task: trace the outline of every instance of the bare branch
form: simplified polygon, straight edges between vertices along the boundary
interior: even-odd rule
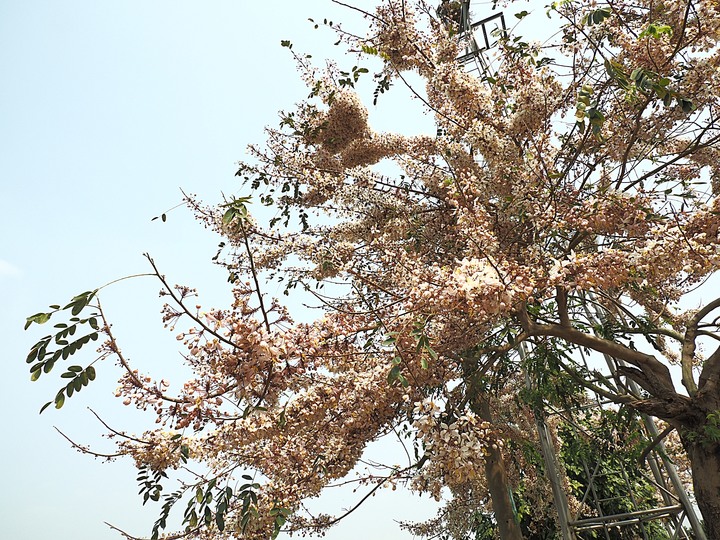
[[[515,312],[523,328],[530,336],[548,336],[557,337],[569,342],[609,355],[614,358],[622,360],[637,367],[642,370],[651,382],[654,394],[658,397],[674,398],[679,395],[675,392],[669,369],[653,356],[631,349],[619,343],[603,339],[577,330],[571,327],[566,327],[556,324],[538,324],[530,320],[527,309],[523,306]]]
[[[83,453],[91,455],[95,457],[110,459],[123,456],[123,454],[119,453],[111,454],[105,454],[96,452],[91,450],[88,446],[80,445],[74,441],[68,436],[58,428],[54,425],[54,429],[71,444],[72,447]]]
[[[235,347],[235,344],[224,336],[216,332],[208,326],[198,317],[192,313],[190,311],[182,300],[175,293],[163,275],[159,271],[153,259],[146,252],[145,256],[148,260],[153,268],[156,277],[160,280],[168,294],[183,311],[190,318],[204,330],[216,338],[220,341],[233,348]]]
[[[146,441],[130,436],[123,432],[118,431],[112,428],[92,409],[88,407],[88,409],[97,419],[102,425],[112,433],[123,438],[137,442],[141,444],[150,445],[153,443]]]
[[[688,391],[689,395],[694,396],[699,389],[694,380],[692,369],[695,356],[696,344],[696,340],[698,333],[698,326],[702,319],[711,312],[720,307],[720,297],[705,306],[694,315],[687,324],[681,355],[682,377],[683,384]],[[709,359],[706,363],[706,369],[712,369],[712,365],[708,368]]]
[[[263,296],[261,291],[256,268],[254,262],[254,260],[248,238],[247,232],[241,217],[238,221],[240,226],[250,266],[250,270],[253,281],[254,281],[256,294],[258,298],[261,312],[263,316],[265,327],[269,334],[271,327],[269,320],[268,313],[265,307]]]
[[[568,308],[567,299],[568,301],[567,291],[561,287],[557,286],[556,289],[556,300],[558,308],[558,312],[560,321],[560,325],[564,327],[570,327],[571,325],[568,313]]]

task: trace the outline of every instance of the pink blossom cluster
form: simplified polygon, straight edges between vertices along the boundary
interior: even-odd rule
[[[639,0],[623,24],[617,13],[598,26],[581,23],[587,7],[581,2],[561,2],[566,40],[551,46],[564,58],[539,67],[539,46],[500,42],[498,54],[502,62],[491,82],[468,74],[455,60],[457,41],[423,3],[387,0],[370,15],[369,35],[343,39],[383,63],[382,73],[397,83],[410,70],[424,79],[416,100],[435,116],[440,133],[433,137],[374,132],[359,88],[340,87],[335,68],[323,72],[299,65],[314,94],[277,128],[267,130],[267,145],[251,147],[249,161],[238,172],[259,194],[273,197],[281,220],[268,227],[260,220],[222,222],[224,209],[194,208],[205,223],[222,234],[229,247],[224,263],[236,280],[234,302],[226,309],[205,311],[188,303],[192,290],[165,288],[173,298],[162,317],[178,338],[191,375],[173,396],[166,381],[157,382],[126,364],[117,394],[126,403],[154,411],[159,423],[184,432],[194,458],[225,478],[235,469],[254,471],[264,482],[248,534],[260,537],[272,524],[269,512],[277,503],[300,513],[303,501],[350,474],[370,442],[406,428],[420,453],[406,468],[388,467],[384,478],[367,474],[364,485],[405,483],[437,497],[449,486],[462,504],[487,499],[484,462],[489,450],[508,452],[508,440],[527,442],[534,411],[518,404],[519,380],[509,379],[521,340],[537,345],[564,335],[569,348],[592,345],[605,352],[625,345],[600,341],[584,308],[588,298],[618,326],[639,313],[674,340],[693,317],[678,310],[676,301],[720,268],[720,220],[717,110],[720,105],[720,29],[715,2],[697,2],[698,20],[686,27],[687,37],[638,38],[652,20],[681,21],[683,3],[673,0],[661,4]],[[121,451],[158,470],[178,466],[174,442],[159,430],[142,435],[144,443],[122,443]],[[296,324],[283,304],[264,293],[276,278],[291,296],[301,289],[322,310],[314,321]],[[639,381],[665,373],[657,364],[677,362],[677,351],[657,340],[657,358],[629,351]],[[481,396],[492,404],[492,420],[482,420],[469,404]],[[303,516],[297,526],[317,530],[333,522],[329,517]],[[474,377],[500,377],[508,387],[497,391],[474,384]],[[625,79],[636,69],[646,69],[647,89]],[[518,479],[527,462],[507,458],[506,468]],[[690,372],[700,365],[701,353],[691,353]],[[665,84],[674,93],[668,106],[661,96]],[[541,495],[542,480],[527,481]],[[392,173],[378,165],[392,162]]]

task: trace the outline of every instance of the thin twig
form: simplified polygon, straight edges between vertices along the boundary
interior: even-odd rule
[[[241,230],[250,266],[251,273],[255,286],[256,295],[257,295],[265,326],[268,333],[271,331],[271,326],[269,320],[268,313],[265,307],[263,296],[261,291],[257,273],[248,238],[248,236],[241,217],[239,223]]]
[[[63,432],[58,428],[54,425],[54,429],[71,444],[74,448],[83,453],[89,454],[95,457],[98,457],[110,459],[122,456],[123,454],[119,453],[113,454],[104,454],[95,452],[89,449],[89,447],[84,446],[77,443],[71,439]]]
[[[127,435],[126,433],[120,432],[110,427],[93,409],[88,407],[88,409],[97,419],[104,427],[114,434],[123,438],[147,445],[152,445],[153,443],[146,441]]]
[[[184,303],[174,292],[165,278],[159,271],[154,261],[147,252],[145,256],[148,260],[153,268],[156,277],[160,280],[168,294],[184,312],[190,318],[204,330],[219,340],[231,347],[235,348],[235,344],[224,336],[215,331],[204,323],[199,317],[190,312]]]

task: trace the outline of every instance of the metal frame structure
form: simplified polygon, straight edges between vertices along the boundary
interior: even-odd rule
[[[658,504],[650,507],[640,507],[625,469],[601,472],[601,463],[583,463],[587,479],[587,486],[580,505],[594,515],[583,517],[571,512],[564,486],[561,461],[554,451],[552,434],[546,420],[553,415],[561,415],[565,423],[579,430],[584,429],[575,421],[578,410],[535,410],[536,424],[547,477],[552,489],[562,540],[581,540],[588,534],[608,540],[618,536],[615,531],[624,527],[633,526],[641,532],[643,540],[649,540],[645,524],[660,521],[671,539],[707,540],[698,516],[673,464],[665,452],[661,442],[648,455],[643,473],[656,492]],[[504,15],[500,12],[473,23],[470,0],[462,0],[459,21],[449,21],[458,25],[458,37],[464,50],[456,61],[469,72],[477,72],[480,77],[487,77],[490,67],[489,52],[501,38],[507,36]],[[606,477],[612,474],[627,486],[627,497],[632,501],[634,510],[611,514],[603,513],[603,503],[609,502],[598,495],[597,483],[602,476]],[[620,375],[622,364],[617,359],[603,355],[610,376],[606,380],[614,380],[630,394],[641,395],[634,382]],[[646,415],[637,415],[649,443],[658,437],[658,431],[653,419]],[[598,395],[592,395],[590,406],[600,408],[610,406]],[[602,312],[586,313],[591,320],[602,321]],[[527,354],[527,350],[520,348],[521,357]],[[592,371],[583,357],[588,373]]]
[[[474,61],[478,61],[486,68],[487,62],[483,54],[493,48],[501,37],[505,37],[507,33],[503,11],[476,22],[470,23],[468,19],[464,19],[461,27],[460,38],[461,42],[465,44],[464,53],[457,59],[461,64],[466,65]],[[463,6],[470,6],[468,1]],[[465,8],[462,15],[466,14]]]
[[[469,0],[450,2],[443,0],[437,14],[456,32],[463,51],[457,59],[460,64],[469,72],[477,72],[481,75],[489,70],[491,63],[487,53],[496,45],[499,40],[507,36],[507,30],[503,11],[477,21],[472,21],[471,4]],[[460,10],[447,8],[449,3],[460,4]]]
[[[663,526],[671,539],[706,540],[702,527],[674,466],[664,451],[661,443],[649,454],[644,467],[639,464],[634,474],[640,473],[647,485],[653,488],[656,496],[655,504],[642,503],[635,493],[627,470],[622,465],[616,470],[606,471],[601,460],[590,462],[583,460],[582,465],[585,473],[586,487],[579,501],[584,515],[580,511],[573,513],[569,506],[563,480],[563,464],[555,452],[552,434],[547,422],[550,417],[559,417],[566,428],[572,429],[577,436],[592,440],[595,435],[577,422],[578,409],[555,409],[547,407],[535,411],[535,418],[546,475],[552,490],[562,540],[579,540],[587,537],[588,532],[601,533],[599,537],[608,540],[616,538],[615,530],[635,526],[634,533],[644,540],[652,540],[647,525],[657,521]],[[597,482],[603,480],[626,486],[622,497],[602,498]],[[652,418],[638,414],[640,426],[636,426],[645,433],[647,445],[659,435]],[[604,508],[615,499],[630,499],[632,510],[621,512],[607,512]],[[582,410],[607,408],[609,404],[596,395],[589,395],[589,400]],[[521,358],[528,354],[527,349],[520,348]],[[526,376],[526,385],[532,386],[530,378]],[[624,382],[632,386],[632,380]],[[605,358],[614,363],[615,359]]]
[[[706,540],[701,523],[673,463],[667,455],[660,441],[647,456],[646,467],[638,467],[648,484],[654,488],[658,502],[654,505],[641,505],[633,490],[627,470],[621,467],[617,470],[603,472],[600,460],[593,463],[583,462],[587,485],[580,502],[595,515],[590,517],[584,517],[570,512],[566,495],[558,486],[563,486],[559,464],[545,419],[553,415],[561,416],[565,425],[570,425],[580,433],[585,429],[575,421],[577,410],[549,410],[536,411],[536,421],[548,478],[553,489],[563,540],[582,539],[587,531],[600,531],[606,540],[611,540],[613,530],[635,525],[642,535],[643,540],[649,540],[646,524],[656,521],[661,523],[671,539],[685,539]],[[618,513],[604,513],[603,506],[611,500],[598,496],[596,481],[614,475],[615,481],[625,485],[627,491],[626,495],[632,502],[634,510]],[[609,355],[602,355],[608,369],[609,377],[602,377],[605,381],[614,380],[630,394],[640,396],[640,390],[634,382],[619,374],[622,363]],[[659,436],[653,417],[638,414],[639,429],[643,430],[648,445]],[[596,394],[590,393],[588,407],[598,409],[606,408],[611,405]],[[602,313],[587,311],[588,318],[600,324]],[[586,373],[593,372],[586,357],[580,352]],[[585,432],[583,436],[592,437],[592,433]],[[599,378],[596,383],[602,382]]]

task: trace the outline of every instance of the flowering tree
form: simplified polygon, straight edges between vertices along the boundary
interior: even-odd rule
[[[165,496],[162,514],[152,534],[157,538],[173,505],[189,492],[183,537],[199,538],[267,537],[283,528],[321,530],[336,518],[303,514],[303,501],[353,470],[368,443],[394,430],[403,430],[414,452],[408,464],[364,479],[378,486],[405,481],[415,490],[439,496],[442,487],[458,487],[474,478],[486,478],[502,537],[519,537],[505,487],[501,431],[490,411],[494,388],[506,384],[523,365],[516,351],[552,350],[558,370],[549,374],[600,393],[610,401],[665,420],[679,435],[692,467],[695,494],[710,537],[720,537],[720,349],[716,345],[720,297],[685,312],[677,304],[687,292],[702,286],[720,265],[719,198],[720,4],[712,0],[557,2],[547,11],[561,29],[556,40],[540,47],[510,36],[499,41],[499,68],[479,78],[466,73],[457,63],[459,43],[456,24],[422,3],[388,0],[364,15],[370,23],[367,37],[338,31],[350,50],[381,64],[375,98],[414,71],[426,85],[413,91],[438,122],[437,137],[374,132],[355,89],[367,68],[314,70],[301,55],[297,65],[312,91],[251,154],[237,172],[255,196],[278,213],[265,227],[248,213],[249,198],[236,198],[215,209],[188,199],[200,219],[223,235],[235,299],[232,307],[204,312],[190,304],[191,289],[171,286],[150,261],[168,299],[163,320],[178,332],[194,377],[176,394],[128,364],[101,311],[91,312],[97,290],[75,297],[70,304],[28,317],[28,324],[46,322],[58,312],[71,311],[71,319],[34,346],[27,360],[35,380],[102,333],[101,356],[116,356],[124,370],[117,394],[126,404],[153,410],[161,427],[119,442],[118,453],[133,457],[142,473],[144,499],[161,499],[160,482],[167,472],[192,459],[208,467],[199,480]],[[261,293],[263,279],[282,280],[288,292],[303,288],[323,303],[323,315],[309,323],[296,323],[284,304]],[[617,379],[603,382],[575,361],[577,349],[597,351],[621,362]],[[56,408],[95,377],[93,367],[71,366],[62,376],[68,380],[53,402]],[[635,348],[634,336],[643,336],[653,354]],[[671,366],[679,366],[683,391],[672,381]],[[69,337],[86,324],[92,331],[78,339]],[[699,350],[701,338],[712,347],[706,358]]]

